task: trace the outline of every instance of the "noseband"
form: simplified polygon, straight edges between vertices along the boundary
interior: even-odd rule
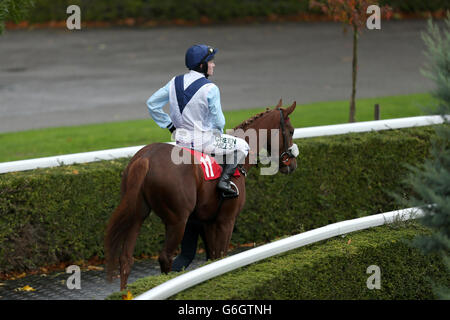
[[[285,131],[285,123],[283,114],[281,109],[279,109],[280,113],[280,121],[283,139],[284,145],[284,150],[282,154],[280,156],[280,160],[285,166],[289,166],[292,158],[296,158],[297,157],[299,153],[298,147],[295,143],[290,147],[287,146],[287,142],[288,140]]]

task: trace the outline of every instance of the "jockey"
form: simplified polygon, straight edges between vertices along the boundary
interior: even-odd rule
[[[215,64],[213,59],[218,49],[205,45],[193,45],[187,51],[185,57],[185,65],[189,69],[188,73],[172,78],[167,84],[152,95],[147,102],[148,109],[151,117],[160,127],[169,129],[172,134],[175,130],[175,139],[178,146],[190,148],[209,154],[226,157],[225,166],[217,186],[223,194],[230,197],[237,196],[237,191],[231,187],[230,179],[239,164],[243,163],[249,151],[249,146],[245,140],[223,133],[225,121],[221,106],[219,88],[207,78],[213,75]],[[163,107],[169,102],[170,116],[163,111]]]

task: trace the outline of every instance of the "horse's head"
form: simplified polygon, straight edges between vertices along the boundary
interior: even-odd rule
[[[240,124],[233,130],[233,134],[247,141],[250,146],[250,151],[249,164],[256,164],[256,159],[261,158],[260,150],[265,149],[270,159],[271,165],[271,169],[275,169],[272,164],[277,164],[280,172],[286,174],[293,172],[297,167],[296,157],[298,156],[298,148],[296,144],[293,144],[293,137],[294,129],[291,124],[289,116],[294,110],[296,106],[296,101],[288,108],[281,108],[282,101],[281,98],[278,104],[274,109],[267,109],[266,111],[256,115]],[[267,161],[267,155],[263,156]]]
[[[293,172],[297,167],[297,163],[296,158],[299,153],[297,145],[293,143],[293,139],[294,129],[290,121],[289,116],[295,109],[296,105],[295,100],[292,105],[285,109],[281,107],[282,103],[281,98],[278,104],[273,111],[278,115],[273,117],[277,120],[278,118],[279,138],[279,148],[278,152],[279,156],[279,171],[284,174],[288,174]]]

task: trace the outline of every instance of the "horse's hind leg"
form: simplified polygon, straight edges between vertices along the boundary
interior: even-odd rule
[[[207,224],[205,228],[205,237],[207,242],[207,246],[208,254],[209,258],[213,260],[226,256],[228,251],[229,245],[231,238],[235,220],[233,219],[230,221],[217,221],[211,224]]]
[[[166,223],[166,236],[164,246],[159,256],[159,261],[162,273],[167,273],[171,271],[173,258],[176,250],[181,242],[183,237],[187,221],[187,219],[183,219],[177,223],[170,224]]]
[[[125,289],[127,285],[127,281],[134,261],[133,255],[136,242],[139,232],[144,220],[148,215],[151,209],[143,202],[136,219],[135,219],[128,235],[123,244],[122,253],[119,259],[120,265],[120,286],[121,290]]]

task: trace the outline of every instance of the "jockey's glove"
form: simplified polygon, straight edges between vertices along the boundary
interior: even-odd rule
[[[167,127],[169,129],[170,133],[173,133],[176,129],[174,125],[172,124],[174,123],[170,123]]]

